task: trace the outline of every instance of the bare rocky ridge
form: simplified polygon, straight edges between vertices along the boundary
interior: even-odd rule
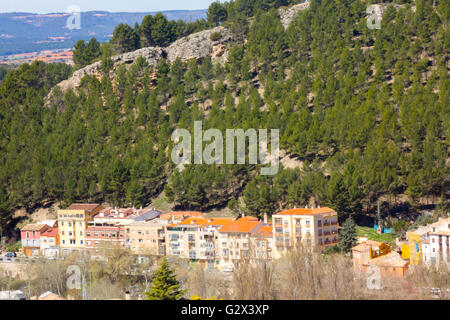
[[[166,48],[168,61],[172,62],[179,58],[182,60],[197,59],[202,59],[210,55],[213,60],[223,57],[227,48],[227,46],[233,39],[231,31],[223,27],[222,26],[192,34],[176,41]],[[221,33],[221,38],[215,41],[211,41],[211,35],[215,33]]]
[[[150,47],[142,48],[138,50],[114,56],[111,58],[114,64],[113,70],[122,64],[131,65],[136,61],[138,57],[144,57],[150,65],[156,65],[165,55],[171,63],[178,58],[185,61],[191,59],[201,59],[210,56],[213,62],[223,63],[227,62],[228,52],[233,40],[233,35],[229,29],[220,26],[212,29],[201,31],[179,39],[166,48],[154,47]],[[63,81],[57,85],[63,92],[70,89],[74,90],[78,88],[82,78],[86,75],[100,75],[101,62],[96,62],[92,64],[74,72],[71,78]],[[305,2],[288,8],[283,8],[279,9],[280,18],[284,27],[287,28],[290,23],[294,18],[298,11],[309,8],[309,2]],[[211,40],[211,35],[215,33],[221,33],[221,38],[215,41]]]
[[[212,60],[217,62],[224,63],[228,54],[228,49],[233,38],[231,32],[227,29],[223,27],[217,27],[212,29],[202,31],[177,40],[168,47],[164,48],[156,47],[148,47],[139,49],[135,51],[122,54],[111,57],[111,59],[114,64],[113,69],[117,68],[121,64],[131,65],[140,57],[144,57],[150,65],[156,65],[165,55],[169,61],[172,62],[179,58],[182,60],[197,59],[202,59],[210,55]],[[63,81],[57,85],[63,92],[70,89],[75,90],[80,84],[82,78],[86,75],[100,75],[101,63],[98,61],[79,70],[75,71],[71,78]],[[213,42],[210,36],[214,33],[221,33],[221,38]]]
[[[299,11],[307,9],[310,5],[309,1],[286,8],[280,8],[278,12],[282,23],[285,29],[286,30]]]

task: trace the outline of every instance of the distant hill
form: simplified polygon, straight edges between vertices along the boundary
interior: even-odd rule
[[[81,30],[71,30],[66,27],[66,23],[69,16],[68,13],[35,14],[31,13],[0,13],[0,55],[5,55],[44,50],[53,49],[71,48],[79,39],[88,40],[95,36],[99,42],[109,40],[115,27],[121,23],[126,23],[132,26],[137,22],[140,23],[145,15],[151,14],[153,15],[158,12],[134,13],[114,13],[102,11],[81,12]],[[175,10],[161,12],[170,20],[176,20],[181,19],[188,22],[206,17],[206,10]]]

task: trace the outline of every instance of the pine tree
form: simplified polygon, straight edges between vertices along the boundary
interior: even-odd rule
[[[162,261],[162,262],[153,279],[152,284],[148,291],[145,292],[148,300],[181,300],[185,290],[181,290],[181,286],[174,273],[170,268],[166,257]]]
[[[340,232],[339,248],[343,251],[348,253],[351,249],[356,243],[356,226],[352,218],[350,216],[344,223]]]

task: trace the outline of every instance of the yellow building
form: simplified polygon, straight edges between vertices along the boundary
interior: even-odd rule
[[[338,219],[337,214],[333,209],[326,207],[320,208],[297,208],[288,210],[272,215],[274,244],[273,253],[273,257],[277,259],[297,244],[301,243],[307,246],[315,246],[322,250],[334,245],[338,244]]]
[[[60,242],[61,254],[66,255],[75,249],[80,249],[85,247],[85,231],[88,221],[92,220],[92,217],[104,208],[98,204],[73,204],[63,210],[58,210],[58,230]]]
[[[440,218],[437,222],[424,226],[422,226],[413,231],[409,231],[407,234],[408,243],[409,247],[409,257],[411,265],[417,265],[423,261],[423,245],[424,241],[429,240],[430,235],[437,232],[441,231],[450,230],[450,218]]]

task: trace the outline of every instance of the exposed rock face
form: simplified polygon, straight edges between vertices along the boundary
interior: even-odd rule
[[[232,40],[232,34],[228,29],[219,26],[215,28],[192,34],[184,38],[179,39],[166,48],[168,61],[172,62],[179,58],[182,60],[188,60],[192,58],[201,59],[210,56],[213,58],[218,58],[223,56],[225,52],[225,44]],[[211,41],[211,35],[215,33],[221,33],[221,38],[215,41]],[[223,52],[221,54],[217,54],[218,50]],[[214,57],[213,53],[216,53]]]
[[[111,59],[114,64],[114,68],[121,64],[133,64],[138,57],[143,57],[147,60],[149,64],[155,65],[162,59],[163,55],[163,50],[158,47],[147,47],[135,51],[122,54],[111,57]],[[78,87],[80,83],[82,78],[86,75],[98,75],[100,72],[101,62],[96,62],[74,72],[71,78],[65,80],[58,84],[63,92],[69,89],[74,89]]]
[[[293,20],[299,11],[307,9],[310,5],[310,4],[309,0],[300,4],[298,4],[288,8],[280,8],[279,11],[279,15],[282,23],[285,29],[287,29],[292,20]]]
[[[223,63],[227,59],[229,46],[228,45],[232,39],[232,35],[230,31],[223,27],[217,27],[212,29],[199,32],[180,39],[176,41],[166,48],[154,47],[147,47],[134,51],[114,56],[110,59],[114,62],[114,68],[121,64],[131,65],[136,61],[138,57],[144,57],[150,65],[156,65],[166,54],[168,60],[172,62],[179,58],[182,60],[188,60],[192,58],[197,59],[201,59],[211,55],[212,60]],[[69,89],[76,89],[80,84],[82,78],[86,75],[99,75],[101,71],[101,62],[96,62],[79,70],[75,71],[72,77],[59,83],[58,87],[64,92]],[[220,39],[212,42],[211,37],[212,33],[221,33]]]

